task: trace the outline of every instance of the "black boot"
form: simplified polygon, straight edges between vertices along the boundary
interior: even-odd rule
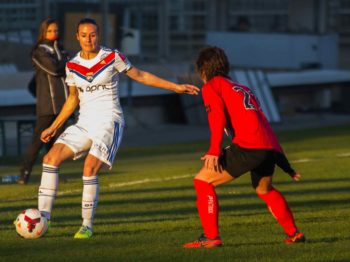
[[[18,184],[20,184],[24,185],[28,183],[30,176],[30,172],[28,170],[22,169],[21,168],[20,177],[17,181]]]

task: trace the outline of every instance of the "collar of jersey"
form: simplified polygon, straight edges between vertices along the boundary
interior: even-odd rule
[[[71,72],[75,74],[79,77],[89,82],[91,82],[102,72],[110,65],[114,63],[115,59],[115,52],[111,52],[111,53],[102,59],[100,60],[91,67],[89,68],[82,65],[78,64],[73,61],[67,63],[67,66],[70,71]]]

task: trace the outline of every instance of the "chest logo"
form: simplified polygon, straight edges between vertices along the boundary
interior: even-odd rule
[[[92,72],[87,72],[86,75],[87,80],[89,81],[93,80],[94,73]]]
[[[114,63],[115,59],[115,52],[112,52],[105,57],[90,68],[73,62],[69,62],[68,61],[67,66],[71,72],[75,74],[79,77],[89,82],[91,82],[101,73],[107,68]]]

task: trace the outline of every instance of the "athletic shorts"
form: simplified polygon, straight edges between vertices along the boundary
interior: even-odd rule
[[[74,160],[79,158],[87,154],[91,154],[106,164],[111,168],[122,138],[124,125],[117,122],[111,122],[107,122],[93,125],[85,125],[79,122],[76,124],[68,127],[61,135],[56,141],[55,143],[59,143],[64,144],[70,148],[74,153]]]
[[[266,149],[249,149],[240,147],[236,144],[232,144],[222,150],[222,153],[219,159],[220,163],[225,170],[232,176],[236,178],[250,171],[251,173],[252,185],[255,189],[259,182],[262,177],[271,176],[273,175],[275,167],[274,151]]]

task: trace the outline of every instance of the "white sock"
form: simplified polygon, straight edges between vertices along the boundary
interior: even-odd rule
[[[83,185],[82,206],[82,210],[83,226],[88,226],[91,230],[93,226],[93,220],[95,211],[97,206],[99,193],[99,189],[98,176],[94,176],[86,177],[88,176],[83,176]]]
[[[49,220],[50,220],[54,201],[57,193],[58,183],[58,167],[53,166],[45,164],[43,164],[43,168],[40,187],[39,186],[38,199],[38,208],[41,213]]]

